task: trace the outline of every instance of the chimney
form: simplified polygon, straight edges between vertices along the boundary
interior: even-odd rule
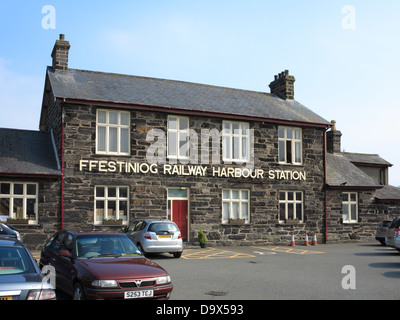
[[[327,132],[327,152],[330,153],[340,153],[341,151],[341,139],[342,133],[336,129],[336,121],[332,120],[331,122],[332,126],[331,130]]]
[[[294,76],[289,75],[289,71],[285,69],[285,71],[280,73],[279,75],[275,75],[275,81],[271,82],[269,86],[271,90],[271,94],[275,94],[279,96],[280,98],[290,100],[294,100],[294,84],[295,80]]]
[[[65,37],[64,34],[60,34],[60,39],[56,41],[54,48],[51,55],[53,59],[53,61],[52,66],[57,70],[64,70],[68,69],[68,56],[70,47],[70,43],[67,41],[65,41]]]

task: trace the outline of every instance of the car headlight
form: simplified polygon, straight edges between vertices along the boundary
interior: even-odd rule
[[[171,282],[171,279],[169,275],[168,276],[164,276],[160,277],[157,278],[157,284],[163,284]]]
[[[113,280],[95,280],[90,284],[95,287],[107,288],[114,287],[118,287],[117,281]]]
[[[56,298],[56,294],[54,290],[50,289],[46,289],[42,290],[31,290],[28,295],[27,298],[27,300],[55,300]]]

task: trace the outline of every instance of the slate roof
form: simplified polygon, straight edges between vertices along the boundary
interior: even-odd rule
[[[342,153],[350,162],[359,164],[372,165],[379,165],[391,167],[393,165],[379,156],[380,155],[374,154],[369,154],[351,153],[345,152],[343,153]]]
[[[57,160],[50,133],[45,132],[10,129],[0,128],[0,174],[6,174],[45,175],[60,175],[61,171],[59,170]]]
[[[370,188],[374,189],[382,188],[382,186],[378,184],[371,178],[366,174],[350,162],[344,155],[340,154],[333,154],[327,153],[327,182],[328,186],[333,187],[347,187]]]
[[[103,102],[134,105],[159,107],[167,109],[212,113],[218,116],[225,114],[254,117],[264,120],[272,119],[321,125],[326,126],[330,123],[295,100],[284,100],[275,95],[266,93],[178,81],[126,75],[70,69],[60,71],[49,67],[47,73],[55,98],[60,98],[82,100],[94,102]]]
[[[375,196],[378,201],[387,201],[400,202],[400,188],[386,185],[387,186],[383,186],[383,188],[376,191]]]

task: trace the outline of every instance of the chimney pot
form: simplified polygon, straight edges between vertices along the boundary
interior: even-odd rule
[[[327,132],[327,151],[330,153],[340,153],[341,151],[341,139],[342,133],[336,129],[336,122],[337,121],[333,120],[331,122],[332,126],[331,130]]]
[[[64,34],[60,34],[60,38],[56,42],[52,52],[51,56],[53,60],[52,66],[57,70],[64,70],[68,69],[68,58],[70,46],[69,42],[65,40],[65,36]]]
[[[293,100],[294,98],[294,82],[296,81],[294,76],[290,76],[289,74],[289,70],[285,70],[274,77],[276,79],[272,82],[271,82],[269,86],[271,90],[271,94],[275,94],[284,99]]]

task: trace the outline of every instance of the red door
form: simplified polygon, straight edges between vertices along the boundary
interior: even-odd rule
[[[187,235],[188,223],[187,219],[188,211],[188,201],[186,200],[173,200],[172,211],[173,222],[175,222],[181,231],[182,239],[187,240]]]

